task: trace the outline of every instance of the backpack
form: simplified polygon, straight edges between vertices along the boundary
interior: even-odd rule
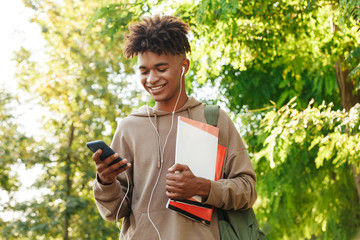
[[[250,208],[245,210],[227,210],[217,209],[220,236],[221,240],[266,240],[266,237],[263,231],[259,228],[258,224],[253,208]],[[211,125],[216,127],[218,119],[219,113],[219,106],[215,105],[206,105],[205,108],[204,113],[207,123]]]

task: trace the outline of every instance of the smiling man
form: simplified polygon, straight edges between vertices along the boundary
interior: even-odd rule
[[[185,199],[196,195],[202,197],[204,204],[209,204],[221,209],[246,209],[251,207],[256,199],[256,192],[255,187],[256,179],[255,174],[245,147],[233,123],[226,113],[220,109],[218,121],[219,133],[219,144],[226,147],[227,151],[224,162],[223,173],[224,179],[214,181],[195,176],[187,165],[175,164],[176,129],[178,116],[182,116],[206,123],[204,115],[205,104],[188,95],[185,90],[185,76],[189,69],[190,62],[186,54],[191,52],[187,36],[190,27],[178,18],[170,16],[157,16],[146,18],[130,27],[130,32],[128,36],[124,53],[127,58],[138,57],[139,78],[144,88],[155,101],[155,107],[143,106],[124,119],[119,123],[113,139],[111,146],[117,153],[103,161],[99,159],[101,152],[96,152],[93,157],[97,170],[97,175],[93,187],[96,203],[100,213],[104,219],[111,221],[124,217],[121,238],[141,240],[145,239],[162,239],[166,240],[191,239],[220,240],[216,210],[213,214],[210,226],[199,223],[165,207],[169,199]],[[119,154],[124,159],[116,164],[108,166]],[[118,168],[127,162],[127,168]]]

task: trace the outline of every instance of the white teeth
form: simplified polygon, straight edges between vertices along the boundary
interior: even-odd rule
[[[157,90],[163,87],[165,85],[162,85],[157,87],[153,87],[150,89],[154,90]]]

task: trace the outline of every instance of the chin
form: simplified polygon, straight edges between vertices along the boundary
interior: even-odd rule
[[[167,100],[165,99],[160,97],[154,96],[152,96],[153,100],[157,102],[164,102]]]

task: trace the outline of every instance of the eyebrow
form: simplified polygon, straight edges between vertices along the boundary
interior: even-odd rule
[[[155,67],[166,66],[170,65],[169,64],[164,62],[156,64],[155,63]],[[146,69],[148,68],[144,66],[140,66],[139,69]]]

